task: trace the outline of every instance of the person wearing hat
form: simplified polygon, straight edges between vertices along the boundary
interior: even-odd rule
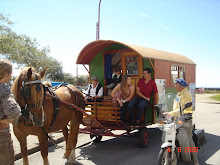
[[[99,98],[103,96],[103,89],[102,85],[98,82],[98,77],[96,76],[94,76],[90,79],[92,80],[92,84],[89,85],[89,89],[86,97],[87,102],[94,102],[95,100],[96,97],[96,102],[99,102],[103,99]]]
[[[179,105],[180,102],[181,104],[182,110],[187,102],[192,102],[192,98],[191,94],[188,90],[188,88],[187,90],[188,85],[185,80],[181,79],[176,79],[174,83],[175,83],[175,87],[178,93],[177,95],[177,99],[174,102],[173,111],[169,113],[171,116],[176,117],[180,116]],[[181,113],[183,114],[187,114],[192,115],[193,112],[192,107],[190,107],[186,109]]]
[[[175,87],[178,93],[177,92],[177,96],[174,102],[173,109],[174,110],[170,112],[166,114],[166,113],[163,115],[167,115],[167,118],[176,117],[180,116],[180,104],[182,109],[184,108],[186,103],[188,102],[192,102],[192,98],[191,93],[187,90],[188,85],[185,80],[181,79],[176,79],[174,83],[175,83]],[[183,111],[182,111],[182,115],[188,116],[187,117],[184,124],[183,124],[182,128],[184,128],[188,137],[190,147],[195,148],[195,146],[194,142],[192,138],[192,132],[193,128],[192,123],[192,116],[193,112],[192,107],[188,107],[190,108],[187,108]],[[194,161],[195,165],[199,165],[198,160],[197,153],[195,152],[191,152],[193,163]]]

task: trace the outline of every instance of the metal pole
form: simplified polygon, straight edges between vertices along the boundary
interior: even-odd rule
[[[78,87],[78,65],[77,63],[76,72],[77,84]]]
[[[100,32],[100,10],[101,0],[100,0],[99,4],[98,17],[97,27],[96,32],[96,40],[99,40]]]

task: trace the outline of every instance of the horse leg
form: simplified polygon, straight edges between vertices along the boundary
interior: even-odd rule
[[[27,135],[26,135],[21,131],[23,130],[18,128],[20,127],[16,127],[14,124],[13,126],[13,131],[20,144],[21,154],[21,155],[23,159],[23,165],[29,165],[28,157],[27,146]]]
[[[76,119],[73,119],[70,124],[69,137],[68,136],[67,149],[65,155],[68,159],[69,157],[69,161],[67,162],[71,163],[74,163],[75,161],[75,149],[77,141],[79,128],[80,121]]]
[[[68,130],[67,125],[62,131],[63,134],[66,142],[66,146],[67,146],[68,138]]]
[[[23,165],[29,165],[28,157],[27,146],[27,138],[25,137],[20,136],[16,136],[20,144],[22,159],[23,157]]]
[[[41,154],[43,158],[43,161],[44,165],[49,165],[48,156],[48,141],[47,136],[43,133],[39,136],[38,137],[40,145]]]

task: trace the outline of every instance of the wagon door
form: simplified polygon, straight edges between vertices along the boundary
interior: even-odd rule
[[[139,79],[143,77],[143,69],[148,67],[152,69],[152,77],[151,77],[154,81],[154,75],[152,67],[152,60],[145,59],[141,56],[135,52],[126,52],[122,54],[122,73],[130,75],[132,79],[132,83],[136,86],[134,87],[137,88],[137,84],[139,80]],[[154,123],[154,119],[153,104],[153,93],[152,95],[150,104],[146,107],[146,111],[145,112],[142,116],[141,121],[145,122],[146,126],[148,124]]]
[[[139,79],[142,78],[143,72],[143,61],[141,56],[134,52],[125,52],[127,53],[123,53],[122,58],[122,73],[123,75],[126,74],[130,75],[132,79],[132,82],[135,86],[136,88]]]

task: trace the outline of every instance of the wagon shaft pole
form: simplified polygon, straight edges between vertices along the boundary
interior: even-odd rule
[[[73,108],[77,110],[78,111],[79,111],[84,114],[97,124],[99,125],[106,131],[112,135],[115,135],[110,131],[98,121],[85,112],[86,111],[82,109],[75,105],[70,103],[63,100],[59,100],[60,102],[68,106],[70,106],[70,108]],[[46,94],[46,96],[53,98],[58,98],[49,94]]]

